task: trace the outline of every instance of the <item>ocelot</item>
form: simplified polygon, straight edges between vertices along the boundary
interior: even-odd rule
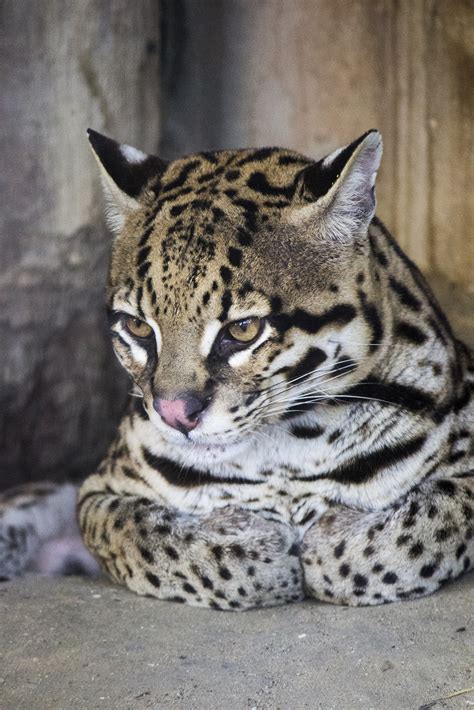
[[[364,605],[416,598],[432,592],[473,566],[472,355],[456,338],[422,275],[375,216],[374,184],[382,153],[381,135],[375,130],[316,162],[284,148],[207,152],[168,162],[90,131],[90,142],[101,169],[110,226],[115,234],[107,293],[111,335],[116,354],[133,381],[133,398],[105,459],[79,490],[78,508],[80,529],[87,548],[111,578],[140,594],[225,610],[274,605],[310,597],[341,604]],[[35,492],[12,493],[4,505],[3,576],[15,576],[60,532],[51,511],[66,489],[51,487],[35,500]],[[39,506],[49,514],[50,525],[35,524]]]

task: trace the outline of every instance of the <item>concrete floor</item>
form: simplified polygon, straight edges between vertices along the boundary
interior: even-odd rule
[[[188,710],[278,709],[320,708],[324,710],[462,708],[474,707],[474,691],[443,700],[452,692],[472,687],[474,658],[473,616],[474,578],[472,574],[421,601],[355,609],[310,602],[241,614],[203,610],[139,597],[102,579],[93,582],[79,578],[54,579],[34,576],[0,585],[0,709],[5,710],[42,710],[180,708]]]

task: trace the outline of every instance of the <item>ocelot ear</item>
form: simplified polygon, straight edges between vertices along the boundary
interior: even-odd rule
[[[121,144],[88,128],[89,140],[94,154],[100,166],[102,182],[106,199],[106,216],[109,226],[114,233],[118,234],[121,230],[128,214],[139,208],[144,197],[146,187],[151,185],[154,178],[158,180],[167,167],[167,163],[156,156],[148,155],[137,149],[125,144]]]
[[[301,224],[305,222],[314,225],[322,236],[330,241],[342,243],[352,241],[365,233],[375,211],[375,180],[382,156],[382,139],[378,130],[371,130],[349,145],[333,152],[323,159],[304,168],[297,179],[296,196],[300,204],[291,211],[290,222]]]

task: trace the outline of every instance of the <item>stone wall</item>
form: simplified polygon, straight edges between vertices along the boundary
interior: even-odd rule
[[[156,0],[82,0],[73,4],[62,0],[7,0],[1,4],[2,41],[0,59],[2,66],[2,97],[0,113],[1,191],[3,204],[0,216],[1,264],[0,282],[1,354],[0,417],[0,483],[3,487],[23,480],[80,475],[92,468],[108,443],[123,403],[127,384],[110,349],[103,309],[103,293],[110,243],[102,218],[102,199],[96,165],[88,146],[85,129],[89,126],[154,151],[159,141],[159,18]]]

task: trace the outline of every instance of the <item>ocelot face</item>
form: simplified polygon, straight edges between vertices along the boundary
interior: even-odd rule
[[[373,183],[381,152],[379,133],[373,132],[316,164],[290,151],[274,149],[201,154],[167,164],[91,132],[91,142],[102,167],[108,197],[116,206],[110,222],[117,233],[113,248],[108,291],[110,325],[115,352],[134,382],[150,420],[172,442],[184,445],[226,446],[240,442],[274,421],[302,415],[317,403],[329,400],[369,372],[374,350],[374,281],[368,256],[367,229],[374,210]]]

